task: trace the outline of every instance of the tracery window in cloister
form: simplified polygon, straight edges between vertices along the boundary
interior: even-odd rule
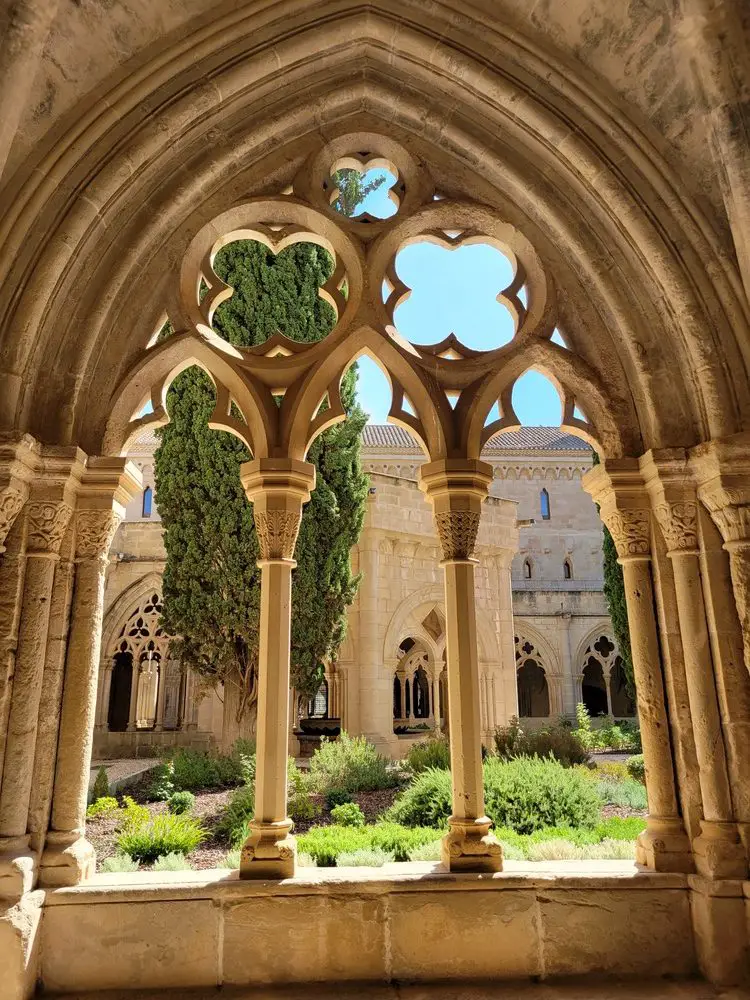
[[[581,673],[581,699],[591,717],[602,716],[613,716],[617,718],[629,718],[635,716],[635,705],[628,686],[622,658],[613,639],[608,634],[600,634],[590,642],[584,652]]]
[[[185,680],[179,663],[169,658],[170,637],[161,626],[162,601],[159,593],[153,592],[141,601],[122,626],[105,658],[107,666],[108,693],[105,687],[108,727],[111,732],[117,732],[159,729],[178,729],[183,721],[185,690]]]
[[[529,639],[515,635],[515,651],[519,716],[521,718],[547,718],[550,714],[550,694],[543,660],[539,651]]]

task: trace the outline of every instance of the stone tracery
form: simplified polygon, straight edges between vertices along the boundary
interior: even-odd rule
[[[217,12],[211,30],[159,45],[132,65],[138,77],[112,79],[85,96],[80,109],[9,183],[0,233],[0,426],[18,435],[33,430],[46,447],[82,444],[90,455],[119,451],[139,407],[152,391],[157,421],[168,382],[181,364],[202,363],[218,382],[216,424],[251,438],[255,460],[302,460],[311,438],[336,411],[336,378],[358,352],[377,352],[395,380],[393,417],[418,434],[433,461],[478,460],[486,415],[499,399],[502,424],[514,425],[508,393],[514,379],[532,364],[549,370],[564,385],[566,425],[597,439],[605,466],[587,482],[599,499],[625,567],[652,816],[640,858],[657,870],[700,868],[690,890],[702,965],[719,978],[731,977],[729,947],[712,948],[721,906],[725,926],[742,927],[741,892],[716,899],[714,885],[739,885],[748,863],[740,848],[743,770],[731,758],[736,720],[717,694],[730,681],[742,705],[748,679],[734,648],[748,619],[748,531],[741,515],[746,493],[748,331],[746,246],[730,237],[744,217],[737,149],[743,129],[722,127],[741,107],[725,89],[732,74],[712,72],[720,37],[731,40],[723,57],[742,68],[742,46],[724,30],[722,5],[699,5],[685,32],[698,35],[696,70],[708,105],[704,117],[721,156],[706,171],[723,178],[729,218],[708,219],[694,197],[700,181],[647,137],[639,115],[556,50],[548,38],[526,39],[532,28],[432,4],[429,30],[411,1],[400,12],[376,3],[332,27],[329,5],[309,5],[284,38],[274,32],[268,7]],[[385,274],[392,237],[429,232],[469,228],[480,217],[479,205],[533,238],[543,267],[562,294],[543,298],[547,314],[501,357],[443,359],[422,350],[415,356],[384,333],[383,301],[364,273]],[[242,199],[276,206],[217,228],[211,239],[250,227],[276,242],[282,225],[329,239],[351,285],[334,337],[319,354],[291,349],[286,359],[228,356],[194,301],[186,313],[183,290],[163,261],[181,260],[190,236]],[[19,594],[19,617],[2,641],[19,629],[13,700],[40,685],[46,621],[29,610],[34,600],[53,600],[59,613],[73,542],[70,528],[35,531],[28,551],[23,533],[32,507],[14,500],[2,510],[16,570],[7,592]],[[393,161],[404,186],[396,222],[333,221],[324,182],[336,161],[357,149]],[[696,504],[690,496],[658,496],[670,470],[637,457],[662,448],[682,452],[691,486],[714,516],[728,550],[734,591],[726,589],[727,555],[708,536],[704,506],[696,506],[695,524],[671,517],[675,504]],[[133,331],[157,299],[176,323],[177,337],[145,359],[115,331]],[[60,816],[59,841],[46,867],[51,879],[70,877],[76,815]],[[468,839],[481,860],[498,860],[484,833],[458,824],[448,854],[459,861]],[[571,348],[567,360],[544,336],[557,311]],[[16,810],[0,809],[0,831],[22,837],[23,794]],[[696,794],[706,830],[687,837],[686,793]],[[320,56],[320,72],[310,90],[299,55],[301,45]],[[447,221],[427,203],[436,193],[423,164],[435,163]],[[195,61],[212,66],[211,83],[195,101]],[[91,658],[83,643],[84,671],[70,659],[65,672],[85,689]],[[81,777],[68,772],[59,779],[80,806]],[[206,253],[191,261],[193,290],[201,273],[211,277]],[[12,726],[8,759],[18,772],[20,727]],[[664,606],[678,608],[679,635],[664,628]],[[315,124],[300,126],[300,109],[312,96]],[[691,739],[702,786],[690,792]],[[291,195],[268,199],[265,173]],[[330,414],[316,423],[320,399],[332,391]],[[247,423],[230,426],[230,400],[240,407]],[[462,392],[455,412],[446,407],[445,390]],[[291,862],[289,846],[271,841],[279,860]],[[591,427],[575,424],[578,401],[591,419]],[[347,75],[348,59],[367,67],[360,78]],[[11,793],[28,791],[28,774],[19,774]],[[278,413],[268,402],[281,388],[287,395]],[[12,93],[23,91],[34,75],[20,73]],[[400,160],[398,135],[407,135],[410,153]],[[68,733],[87,724],[68,711]],[[121,394],[104,438],[116,384]],[[464,647],[459,657],[471,677],[473,664]],[[462,204],[468,177],[474,204]],[[279,97],[269,118],[269,87]],[[34,468],[43,480],[51,470],[40,462]],[[73,511],[73,496],[53,498]],[[251,164],[236,183],[237,162]],[[298,498],[306,471],[296,468]],[[327,292],[342,307],[339,286]],[[81,476],[68,470],[76,494]],[[531,287],[530,314],[540,305]],[[352,146],[346,135],[369,135]]]

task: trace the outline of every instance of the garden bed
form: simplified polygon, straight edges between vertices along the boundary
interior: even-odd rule
[[[381,865],[396,860],[436,860],[451,808],[451,787],[446,740],[432,737],[411,747],[406,762],[394,765],[384,760],[364,739],[352,739],[345,733],[335,742],[324,742],[304,771],[288,762],[289,808],[298,840],[300,865]],[[102,798],[89,810],[88,835],[97,850],[100,870],[149,870],[154,863],[160,870],[236,868],[253,809],[254,749],[239,743],[231,755],[182,751],[133,784],[120,799]],[[645,825],[645,787],[622,762],[580,763],[580,750],[570,753],[570,735],[554,736],[557,753],[565,752],[565,761],[546,756],[490,755],[484,765],[486,807],[508,859],[537,861],[633,857],[635,837]]]

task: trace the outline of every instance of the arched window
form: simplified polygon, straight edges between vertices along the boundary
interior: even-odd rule
[[[533,659],[526,659],[517,672],[517,682],[519,713],[520,718],[545,718],[550,716],[550,705],[549,690],[544,669]]]
[[[524,579],[532,579],[532,568],[531,563],[529,559],[525,559],[523,565],[523,575]]]
[[[565,580],[572,580],[572,566],[570,560],[566,557],[563,564],[563,575]]]
[[[151,486],[144,488],[142,500],[142,517],[147,518],[152,517],[152,512],[153,492]]]
[[[548,491],[544,487],[540,494],[540,503],[542,520],[550,520],[550,500]]]

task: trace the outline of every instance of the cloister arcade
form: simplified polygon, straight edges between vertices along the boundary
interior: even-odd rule
[[[611,56],[575,3],[544,26],[507,4],[298,4],[174,5],[163,25],[139,21],[139,40],[80,59],[98,44],[94,28],[53,32],[55,2],[15,21],[0,66],[7,116],[0,134],[0,482],[0,948],[12,998],[31,995],[38,980],[47,992],[309,980],[432,978],[587,973],[694,974],[733,984],[748,976],[746,903],[750,838],[750,347],[747,130],[748,26],[737,6],[691,0],[661,12],[664,27],[599,0],[600,19],[633,17],[622,29],[630,52],[644,45],[657,66],[648,83],[629,76],[638,60]],[[123,458],[134,435],[167,421],[166,394],[172,379],[192,364],[206,370],[217,390],[210,426],[239,436],[254,457],[240,471],[258,531],[262,571],[256,809],[238,873],[179,883],[97,881],[85,813],[102,646],[103,594],[109,547],[126,503],[140,490],[139,472]],[[300,878],[286,800],[291,576],[301,511],[316,483],[306,452],[317,435],[342,416],[339,382],[363,353],[384,368],[393,390],[390,420],[408,429],[426,453],[418,483],[432,509],[443,558],[445,656],[453,805],[440,871],[337,884]],[[591,442],[602,461],[584,477],[623,563],[649,807],[634,869],[540,882],[505,861],[484,809],[479,631],[475,602],[476,543],[492,477],[481,450],[492,434],[519,427],[512,403],[513,383],[531,367],[553,379],[563,402],[562,428]],[[326,247],[336,268],[320,293],[336,311],[337,325],[323,342],[301,345],[278,333],[257,349],[232,348],[211,327],[215,309],[232,294],[211,267],[222,245],[239,238],[259,240],[275,252],[301,239]],[[516,323],[511,343],[486,353],[467,349],[454,337],[428,346],[408,343],[395,328],[394,309],[410,293],[393,266],[397,251],[415,239],[450,247],[481,240],[499,248],[512,264],[513,279],[498,295]],[[357,169],[387,163],[397,212],[388,219],[337,215],[331,169],[343,160]],[[149,678],[166,665],[155,634],[120,638],[139,673],[134,722],[155,710]],[[45,75],[67,43],[81,76],[61,74],[59,106],[43,99]],[[512,506],[496,499],[497,545],[512,561],[517,536]],[[617,666],[593,641],[587,687]],[[320,932],[299,942],[287,908]],[[580,939],[572,955],[560,948],[573,914]],[[36,112],[30,101],[37,67],[44,67]],[[167,317],[176,334],[153,343]],[[677,81],[667,96],[653,79]],[[389,689],[400,661],[380,681]],[[566,346],[550,339],[560,325]]]

